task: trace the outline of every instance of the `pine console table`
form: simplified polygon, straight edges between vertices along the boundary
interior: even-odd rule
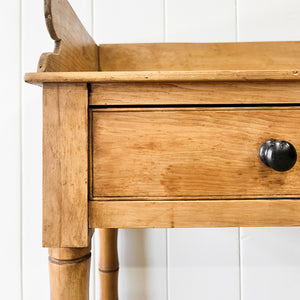
[[[38,72],[24,75],[27,82],[43,86],[43,246],[49,248],[51,299],[60,300],[88,299],[90,252],[90,240],[95,228],[100,228],[101,245],[100,266],[102,300],[118,299],[118,283],[117,228],[227,227],[236,226],[300,226],[300,166],[297,162],[297,152],[300,148],[300,50],[300,42],[219,43],[203,44],[130,44],[96,45],[84,28],[66,0],[45,0],[45,18],[49,32],[55,43],[55,52],[42,54],[38,66]]]

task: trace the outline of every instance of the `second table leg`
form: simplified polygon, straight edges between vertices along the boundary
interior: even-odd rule
[[[99,270],[100,274],[101,294],[101,300],[118,300],[118,274],[119,266],[117,244],[117,237],[118,229],[99,229],[100,239],[100,255]]]

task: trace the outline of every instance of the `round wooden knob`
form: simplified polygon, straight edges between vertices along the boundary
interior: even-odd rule
[[[296,162],[297,158],[297,154],[296,150],[292,144],[286,141],[280,141],[273,139],[271,139],[262,144],[260,151],[260,158],[263,163],[267,166],[272,168],[277,171],[281,172],[290,170]]]

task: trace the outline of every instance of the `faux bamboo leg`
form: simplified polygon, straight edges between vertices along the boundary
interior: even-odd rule
[[[49,248],[49,255],[50,280],[51,290],[51,300],[89,300],[89,284],[90,262],[91,253],[90,252],[90,247],[85,248]]]
[[[119,267],[117,245],[117,237],[118,229],[100,229],[100,257],[99,270],[100,274],[101,294],[101,300],[118,300],[118,273]]]

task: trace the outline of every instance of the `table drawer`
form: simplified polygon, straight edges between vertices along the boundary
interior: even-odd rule
[[[259,151],[262,144],[269,139],[285,140],[293,144],[296,149],[300,149],[300,110],[296,107],[251,107],[207,108],[200,107],[186,108],[177,108],[137,108],[93,109],[90,113],[91,130],[90,159],[91,168],[90,199],[112,200],[125,198],[151,200],[155,199],[164,200],[188,199],[288,198],[300,196],[299,173],[299,163],[295,164],[291,170],[284,172],[278,172],[264,165],[259,158]]]

